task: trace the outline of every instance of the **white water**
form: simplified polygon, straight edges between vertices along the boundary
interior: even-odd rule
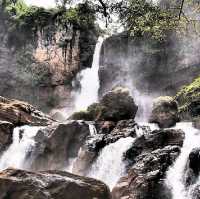
[[[36,127],[26,126],[22,126],[24,127],[19,127],[14,129],[13,136],[13,142],[9,147],[3,154],[0,158],[0,170],[7,169],[5,168],[12,167],[20,169],[28,169],[29,166],[31,162],[31,160],[28,160],[27,158],[28,153],[31,152],[31,151],[35,145],[35,143],[34,138],[38,131],[42,127]],[[20,131],[23,131],[22,137],[20,134],[21,134]]]
[[[184,176],[184,171],[189,155],[192,150],[193,149],[200,146],[200,131],[192,127],[192,123],[178,123],[175,129],[182,129],[185,133],[185,140],[182,148],[181,153],[178,158],[174,164],[169,170],[167,173],[166,183],[169,188],[171,188],[172,194],[172,199],[190,199],[190,190],[186,190],[183,180]]]
[[[94,54],[93,59],[93,63],[91,68],[88,68],[84,70],[79,74],[81,79],[80,83],[81,85],[81,92],[75,95],[75,111],[78,111],[87,109],[87,107],[93,103],[98,101],[98,91],[100,86],[99,79],[99,73],[98,75],[99,69],[99,65],[101,49],[103,42],[103,37],[99,37],[98,41],[96,45]]]
[[[127,137],[129,138],[122,138],[116,142],[108,145],[102,150],[98,158],[94,164],[93,165],[89,174],[89,176],[100,180],[106,183],[110,188],[111,189],[115,186],[118,180],[122,177],[126,170],[125,167],[126,166],[123,160],[123,154],[130,148],[133,143],[135,139],[131,137]]]

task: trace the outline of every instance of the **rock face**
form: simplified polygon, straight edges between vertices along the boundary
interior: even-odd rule
[[[59,108],[66,105],[71,99],[72,80],[79,71],[87,67],[91,67],[92,63],[93,55],[98,35],[98,34],[95,28],[88,30],[75,26],[67,27],[68,31],[67,34],[65,29],[60,30],[60,28],[53,26],[47,20],[47,27],[43,27],[49,32],[42,34],[38,33],[37,46],[33,45],[24,45],[22,49],[16,49],[15,41],[18,39],[14,36],[20,36],[20,33],[12,33],[12,41],[9,37],[8,33],[9,31],[4,24],[4,20],[0,16],[0,76],[1,82],[0,91],[0,95],[11,98],[16,98],[20,100],[26,101],[38,107],[44,111],[48,111],[55,107]],[[50,42],[46,40],[45,36],[55,34],[55,38]],[[64,41],[68,42],[68,45],[64,51],[60,43]],[[12,47],[8,47],[8,42],[12,43]],[[54,29],[57,29],[56,34]]]
[[[165,96],[164,97],[160,97],[154,100],[153,105],[153,109],[150,117],[149,122],[158,124],[160,128],[168,128],[174,126],[179,120],[178,110],[178,106],[177,102],[171,97]]]
[[[74,158],[77,157],[78,152],[81,146],[84,145],[86,139],[90,134],[89,125],[84,122],[73,121],[69,121],[65,123],[53,124],[39,131],[35,138],[36,146],[32,154],[34,161],[33,166],[32,164],[32,169],[36,170],[55,169],[61,169],[66,167],[69,163],[70,158]]]
[[[136,38],[128,36],[128,33],[125,32],[120,34],[112,36],[106,39],[102,47],[100,67],[100,94],[102,95],[109,91],[111,88],[128,84],[131,85],[141,92],[154,94],[157,96],[165,94],[170,95],[175,95],[178,90],[185,84],[192,82],[194,78],[196,78],[200,72],[199,61],[197,52],[199,50],[194,50],[196,45],[195,41],[190,38],[189,40],[185,39],[182,40],[177,37],[177,42],[174,42],[175,35],[166,39],[166,42],[158,43],[147,38]],[[191,53],[188,48],[188,43],[194,47]]]
[[[180,152],[180,147],[182,146],[184,138],[184,134],[182,131],[170,130],[160,130],[158,131],[154,131],[149,134],[138,137],[133,144],[133,145],[125,155],[126,161],[127,159],[129,163],[128,168],[128,174],[121,178],[117,184],[112,191],[113,199],[122,199],[126,198],[133,199],[171,199],[170,192],[164,184],[165,174],[169,167],[175,160],[178,156]]]
[[[121,87],[117,87],[103,96],[99,103],[91,104],[93,105],[89,106],[86,112],[82,112],[76,113],[70,117],[72,118],[70,119],[82,119],[89,120],[108,121],[112,121],[116,122],[122,120],[130,119],[134,119],[138,108],[133,99],[130,95],[129,91],[126,89]]]
[[[0,153],[4,151],[8,145],[9,146],[12,142],[12,138],[14,127],[15,126],[11,123],[3,121],[0,121]]]
[[[0,198],[19,199],[25,198],[28,199],[79,199],[85,198],[86,199],[111,199],[109,190],[106,185],[99,181],[93,179],[77,176],[66,172],[56,171],[49,171],[41,172],[37,173],[24,171],[11,169],[9,169],[0,173]]]
[[[2,97],[0,97],[0,120],[5,121],[7,121],[15,125],[15,126],[26,125],[37,125],[41,126],[43,125],[47,125],[53,122],[53,120],[47,115],[37,110],[36,108],[29,104],[25,102],[20,101],[11,99],[7,99]]]

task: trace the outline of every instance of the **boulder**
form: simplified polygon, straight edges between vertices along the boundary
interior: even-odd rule
[[[103,183],[99,181],[89,178],[74,175],[66,172],[58,171],[52,171],[38,172],[38,173],[12,169],[8,169],[0,173],[0,198],[19,199],[53,199],[95,199],[93,198],[100,199],[111,199],[110,192],[107,186]]]
[[[87,123],[79,121],[68,121],[64,123],[56,123],[49,126],[45,128],[40,130],[37,134],[35,138],[36,144],[34,151],[32,153],[33,159],[34,157],[34,162],[31,168],[35,170],[56,169],[61,169],[66,167],[70,159],[77,157],[78,152],[81,146],[84,145],[86,139],[90,134],[89,126]]]
[[[14,125],[12,123],[4,121],[0,121],[0,153],[4,151],[12,142],[12,138],[14,127]]]
[[[178,156],[180,152],[180,147],[176,146],[165,146],[167,147],[150,152],[145,153],[141,155],[136,158],[136,162],[133,166],[128,172],[128,174],[121,178],[117,184],[112,191],[112,195],[113,199],[126,199],[124,198],[133,199],[171,199],[170,192],[164,184],[165,174],[168,169],[170,165],[172,165],[175,160]]]
[[[133,145],[125,154],[125,159],[128,160],[130,165],[133,165],[135,162],[135,158],[139,155],[146,152],[153,151],[157,149],[161,149],[167,146],[178,146],[182,147],[185,137],[185,135],[183,131],[181,130],[167,129],[169,130],[156,130],[152,132],[145,135],[144,133],[144,135],[137,138],[136,139]]]
[[[186,168],[185,175],[185,185],[188,186],[189,186],[195,183],[199,176],[200,170],[200,148],[195,148],[190,152]]]
[[[125,88],[117,87],[103,96],[99,103],[95,103],[88,107],[87,111],[83,111],[76,113],[75,113],[69,118],[72,119],[95,120],[100,121],[112,121],[116,122],[122,120],[134,119],[138,108],[133,99],[130,95],[129,91]]]
[[[152,112],[150,117],[149,120],[150,123],[156,123],[158,124],[160,128],[168,128],[174,126],[179,120],[178,109],[178,105],[176,101],[171,97],[167,96],[163,96],[154,100]]]
[[[31,105],[25,102],[20,101],[11,99],[7,99],[3,97],[0,97],[0,120],[9,122],[15,125],[15,126],[26,125],[37,125],[41,126],[43,125],[47,125],[53,122],[53,120],[47,115],[41,112]]]
[[[164,184],[164,180],[168,169],[174,162],[180,153],[180,150],[183,144],[184,138],[184,133],[180,130],[176,130],[170,129],[168,130],[159,130],[153,131],[136,138],[131,148],[124,154],[124,158],[127,162],[127,174],[121,178],[113,189],[112,192],[113,199],[122,199],[126,198],[133,199],[171,199],[170,192]]]
[[[200,129],[200,117],[195,117],[197,118],[193,118],[192,124],[193,122],[193,127],[197,129]]]
[[[177,101],[179,105],[179,111],[181,119],[188,120],[192,120],[190,119],[196,118],[200,116],[200,77],[198,77],[190,84],[186,85],[177,93],[175,98]]]

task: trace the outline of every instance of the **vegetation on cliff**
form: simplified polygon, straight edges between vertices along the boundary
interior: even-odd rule
[[[47,9],[40,7],[32,6],[28,6],[21,0],[15,2],[11,1],[1,0],[0,2],[1,8],[4,21],[4,25],[7,27],[8,35],[8,42],[9,46],[22,47],[30,43],[37,46],[38,37],[40,36],[46,40],[47,44],[51,43],[55,38],[57,30],[60,30],[68,32],[73,25],[73,29],[94,29],[95,27],[94,23],[95,19],[94,11],[87,3],[81,4],[74,8],[64,9],[61,7],[51,9]],[[64,48],[68,45],[66,39],[59,44]]]
[[[191,84],[185,86],[177,93],[176,97],[175,97],[179,104],[179,108],[180,114],[184,119],[188,119],[200,116],[200,78],[199,76],[198,78],[194,80]]]

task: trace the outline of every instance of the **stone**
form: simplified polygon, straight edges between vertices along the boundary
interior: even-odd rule
[[[68,121],[64,123],[56,123],[46,127],[46,128],[40,130],[35,137],[36,145],[32,155],[34,158],[32,169],[36,170],[57,169],[61,169],[65,167],[71,162],[68,161],[72,158],[76,158],[78,154],[80,147],[84,145],[86,139],[90,134],[89,126],[87,123],[79,121]]]
[[[179,120],[178,109],[178,104],[172,97],[166,96],[162,96],[160,97],[155,99],[153,103],[153,107],[151,115],[149,119],[149,122],[152,123],[156,123],[158,124],[160,128],[168,128],[174,126],[175,126],[176,122],[180,121]]]
[[[100,101],[99,103],[95,103],[93,104],[88,107],[87,111],[83,111],[75,113],[69,118],[72,119],[77,119],[81,120],[81,119],[85,120],[106,121],[110,121],[117,122],[121,120],[123,120],[134,119],[136,115],[138,108],[134,101],[129,92],[126,88],[118,87],[117,87],[104,95]]]
[[[31,172],[20,170],[10,169],[0,172],[0,198],[19,199],[25,198],[28,199],[79,199],[111,199],[109,188],[103,183],[99,181],[89,178],[79,176],[62,171],[53,171],[35,172]]]
[[[15,126],[11,123],[4,121],[0,121],[0,153],[4,151],[12,142],[12,138],[14,127]]]
[[[165,174],[170,165],[174,164],[173,163],[180,153],[180,147],[176,146],[166,146],[166,147],[142,154],[136,158],[136,162],[133,166],[128,172],[128,174],[122,177],[112,191],[112,195],[113,199],[122,199],[126,198],[131,199],[171,199],[170,192],[164,184]]]
[[[44,126],[52,123],[53,121],[50,116],[44,114],[31,105],[25,102],[12,99],[8,99],[0,96],[0,120],[9,122],[13,124],[15,125],[13,126],[29,125],[33,125]]]

